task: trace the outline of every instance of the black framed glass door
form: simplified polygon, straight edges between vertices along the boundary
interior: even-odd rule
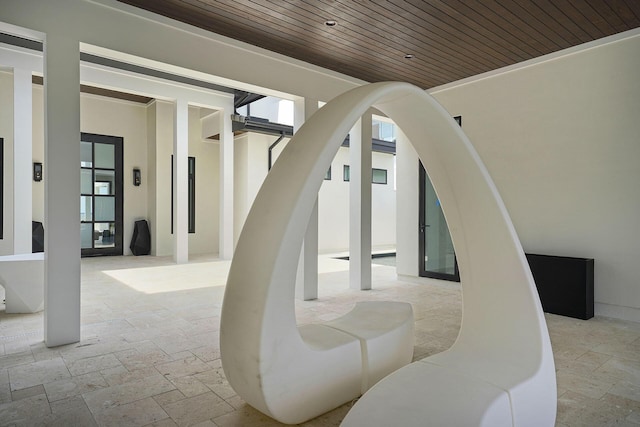
[[[452,281],[460,281],[455,253],[447,224],[434,188],[421,162],[419,166],[419,270],[419,276]]]
[[[123,138],[112,136],[82,133],[81,138],[81,189],[80,202],[81,256],[110,255],[123,255],[123,170]]]

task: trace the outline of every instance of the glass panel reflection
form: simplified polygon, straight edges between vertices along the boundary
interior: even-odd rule
[[[89,169],[81,169],[81,193],[84,194],[92,194],[92,171]]]
[[[88,142],[81,141],[81,166],[84,167],[91,167],[92,165],[92,143]]]
[[[114,223],[94,223],[94,235],[95,239],[94,244],[96,248],[111,247],[115,247],[115,232],[116,232]]]
[[[105,196],[95,196],[95,221],[115,221],[115,197]]]
[[[112,169],[115,168],[115,146],[111,144],[94,143],[95,155],[95,168],[108,168]]]
[[[101,195],[115,195],[115,171],[111,170],[95,170],[95,175],[94,194]]]
[[[425,270],[432,272],[450,275],[455,275],[455,254],[452,242],[444,215],[441,208],[440,202],[428,176],[425,182],[426,186],[425,188],[426,192],[425,196],[426,230],[425,228],[426,237],[425,241],[426,245],[426,263]]]
[[[92,248],[92,243],[94,235],[93,228],[91,223],[81,223],[81,248]]]
[[[92,221],[92,196],[81,196],[80,201],[80,217],[81,221]]]

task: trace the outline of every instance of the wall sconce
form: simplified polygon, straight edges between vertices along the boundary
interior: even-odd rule
[[[43,164],[39,162],[34,162],[33,165],[33,180],[37,182],[38,182],[42,181],[43,169]]]
[[[133,185],[136,186],[140,186],[141,184],[141,173],[139,168],[134,168],[133,171]]]

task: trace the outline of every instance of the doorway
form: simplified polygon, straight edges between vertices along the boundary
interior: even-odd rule
[[[434,188],[422,163],[420,161],[419,169],[419,276],[459,282],[460,281],[458,268],[455,253],[447,224]]]
[[[80,198],[81,256],[114,255],[123,255],[123,170],[123,137],[81,133],[81,193]]]

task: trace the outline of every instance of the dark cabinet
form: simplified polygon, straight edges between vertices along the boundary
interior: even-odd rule
[[[591,319],[594,315],[594,260],[592,259],[532,254],[526,254],[527,259],[538,290],[542,306],[545,312],[583,319]]]

